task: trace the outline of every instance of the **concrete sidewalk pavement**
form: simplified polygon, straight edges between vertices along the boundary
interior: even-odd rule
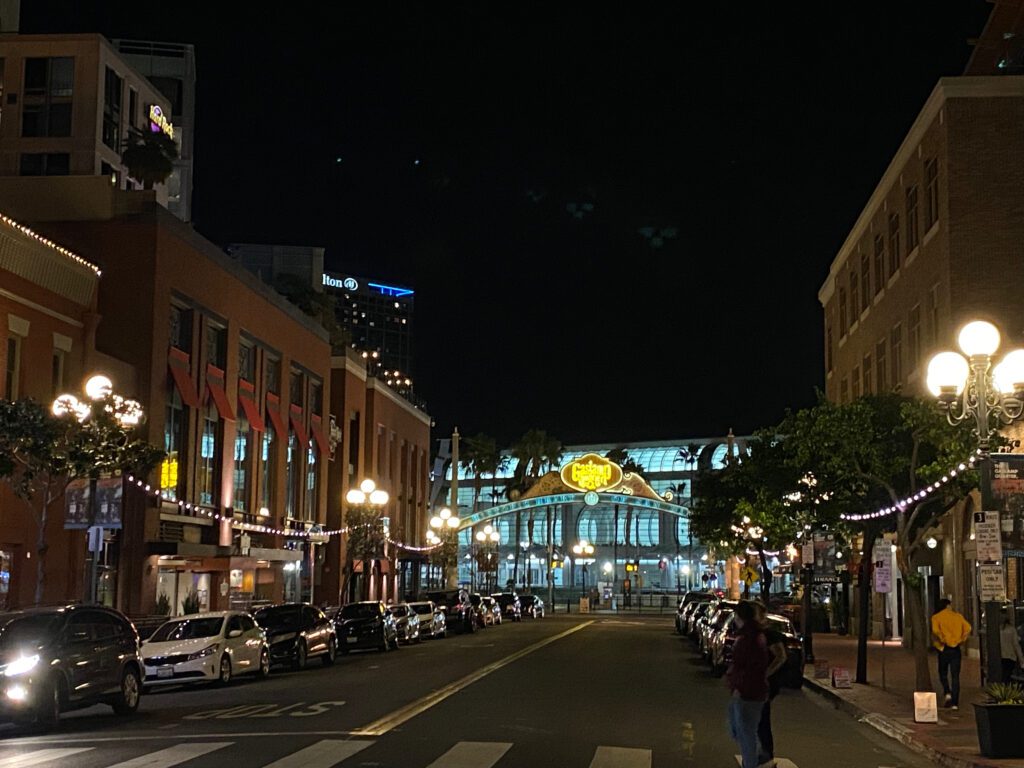
[[[913,655],[898,642],[886,642],[884,652],[880,641],[868,641],[868,684],[839,689],[832,687],[831,679],[814,680],[814,665],[806,666],[805,675],[807,688],[830,699],[836,706],[911,748],[926,755],[938,765],[953,768],[1024,768],[1024,759],[997,760],[981,757],[972,703],[985,700],[981,689],[979,662],[977,658],[964,658],[960,678],[961,690],[959,711],[942,708],[941,688],[938,684],[937,657],[931,653],[929,658],[933,684],[938,693],[939,720],[937,724],[914,722],[913,694],[915,677]],[[844,667],[849,670],[851,682],[856,675],[856,637],[816,633],[813,640],[815,658],[819,663],[827,660],[829,668]],[[885,665],[885,690],[882,686],[883,658]]]

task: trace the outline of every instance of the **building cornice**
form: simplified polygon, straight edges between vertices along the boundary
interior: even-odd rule
[[[84,307],[92,306],[100,271],[97,266],[0,213],[0,269],[11,273]]]
[[[366,368],[345,355],[331,357],[331,370],[342,370],[351,373],[363,382],[367,381],[367,373]]]
[[[432,420],[429,415],[411,405],[410,403],[396,393],[388,385],[375,378],[371,377],[367,379],[367,389],[382,393],[394,403],[430,428]]]
[[[907,163],[912,157],[927,131],[936,119],[947,100],[957,98],[1024,98],[1024,77],[991,76],[940,78],[913,123],[831,264],[828,276],[819,290],[818,297],[823,307],[832,297],[836,280],[842,267],[855,249]]]

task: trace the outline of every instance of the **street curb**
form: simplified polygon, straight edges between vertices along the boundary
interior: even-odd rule
[[[985,761],[981,762],[956,756],[943,752],[916,738],[913,732],[889,718],[879,713],[867,711],[862,707],[847,700],[826,684],[810,677],[805,677],[804,684],[806,688],[828,700],[838,709],[854,717],[860,722],[867,724],[884,735],[897,741],[914,751],[923,755],[942,768],[993,768],[996,764]]]

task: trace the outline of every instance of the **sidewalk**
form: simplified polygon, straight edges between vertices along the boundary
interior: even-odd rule
[[[911,748],[930,757],[937,765],[955,768],[1024,768],[1024,759],[997,760],[981,757],[972,703],[984,700],[980,684],[979,660],[975,658],[964,658],[960,678],[961,685],[960,710],[954,711],[942,708],[942,697],[939,693],[939,724],[914,723],[913,713],[914,667],[913,655],[897,642],[887,642],[885,649],[886,690],[882,690],[882,671],[883,649],[880,641],[868,641],[868,685],[852,684],[850,689],[834,689],[830,680],[814,680],[814,665],[808,665],[805,670],[806,688],[830,699],[836,706]],[[856,672],[856,637],[830,634],[815,634],[813,639],[815,659],[819,662],[827,660],[830,667],[847,667],[852,682]],[[929,654],[933,683],[938,689],[937,656]]]

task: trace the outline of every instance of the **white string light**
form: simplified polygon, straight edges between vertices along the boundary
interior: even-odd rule
[[[69,250],[46,238],[40,235],[31,229],[15,221],[6,215],[0,214],[0,221],[56,251],[62,255],[80,264],[88,267],[95,273],[97,277],[102,274],[100,268]]]
[[[973,468],[977,458],[982,453],[979,448],[975,454],[946,473],[941,479],[930,484],[922,490],[897,502],[892,506],[881,508],[871,513],[859,514],[840,514],[841,519],[857,522],[885,517],[901,512],[907,507],[918,501],[922,501],[956,478],[957,474]]]

